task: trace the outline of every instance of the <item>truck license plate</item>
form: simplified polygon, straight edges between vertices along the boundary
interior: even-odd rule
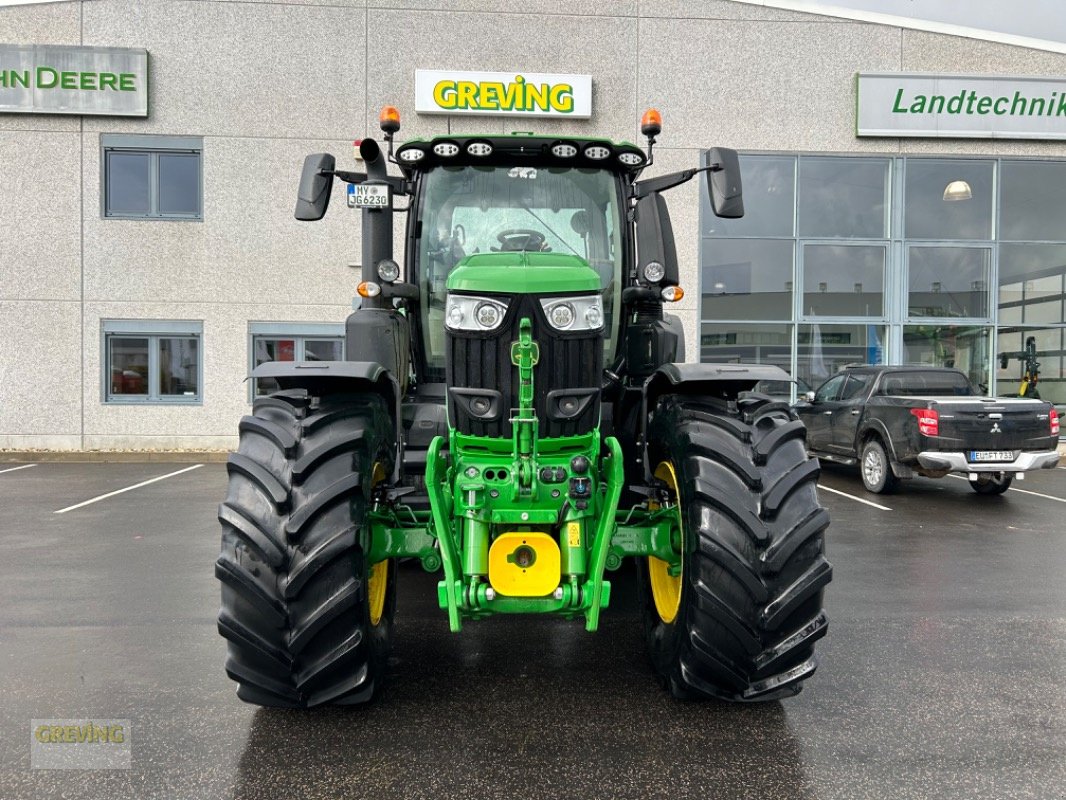
[[[1014,455],[1012,451],[969,451],[969,462],[998,462],[1005,461],[1009,462],[1014,460]]]
[[[348,184],[348,206],[362,208],[366,207],[375,208],[387,208],[390,203],[390,187],[386,185],[370,184]]]

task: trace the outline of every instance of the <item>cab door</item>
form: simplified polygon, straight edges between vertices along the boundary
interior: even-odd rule
[[[849,373],[841,391],[839,398],[830,416],[831,436],[834,451],[849,454],[855,453],[855,441],[864,406],[874,377],[874,373]]]
[[[809,450],[833,451],[831,420],[838,403],[838,397],[847,377],[844,373],[831,378],[820,386],[815,392],[814,400],[810,403],[796,406],[796,411],[807,427],[807,441]]]

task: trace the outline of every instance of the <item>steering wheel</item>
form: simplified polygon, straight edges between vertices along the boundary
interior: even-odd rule
[[[496,251],[510,252],[521,251],[543,251],[547,239],[542,232],[530,229],[508,229],[497,234],[497,239],[500,243],[500,248],[491,248]]]

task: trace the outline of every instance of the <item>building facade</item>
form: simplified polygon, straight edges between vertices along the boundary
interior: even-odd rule
[[[344,168],[355,169],[352,140],[377,133],[378,108],[395,104],[404,116],[399,140],[455,131],[501,133],[519,129],[601,136],[638,142],[641,111],[658,107],[664,118],[653,173],[697,166],[715,144],[741,150],[747,217],[727,221],[713,217],[696,181],[668,193],[686,297],[672,309],[685,322],[688,360],[775,362],[812,387],[845,363],[874,361],[955,365],[995,393],[1016,393],[1024,341],[1035,338],[1044,397],[1066,404],[1063,305],[1066,289],[1066,142],[1055,139],[1058,111],[1020,114],[1047,122],[1040,134],[858,135],[856,75],[992,76],[1053,82],[1066,74],[1066,55],[1051,49],[873,19],[796,11],[797,3],[611,0],[575,7],[542,0],[309,0],[300,4],[225,0],[85,0],[0,6],[0,54],[42,45],[146,50],[146,115],[0,111],[0,343],[0,449],[225,449],[236,444],[237,422],[258,390],[245,380],[253,364],[272,359],[330,359],[343,355],[342,330],[358,282],[359,218],[338,196],[322,223],[298,224],[292,214],[303,155],[328,149]],[[590,74],[593,104],[589,120],[416,114],[415,75],[417,69]],[[0,63],[0,98],[20,80],[20,69]],[[86,80],[93,91],[106,79],[100,69]]]

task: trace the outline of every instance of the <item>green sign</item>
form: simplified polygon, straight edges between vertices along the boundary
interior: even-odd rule
[[[142,49],[0,44],[0,113],[75,114],[146,117],[148,112],[148,52]]]

